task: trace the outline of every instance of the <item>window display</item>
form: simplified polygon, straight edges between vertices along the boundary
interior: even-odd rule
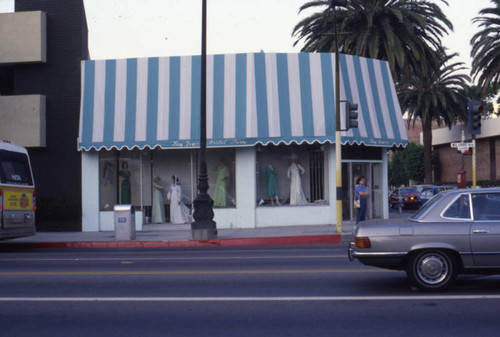
[[[235,190],[235,154],[234,149],[207,149],[207,162],[210,187],[208,193],[214,201],[214,207],[236,207]],[[211,158],[216,158],[215,161],[209,159]]]
[[[312,204],[323,204],[328,203],[324,194],[326,181],[324,180],[325,158],[323,148],[318,144],[310,145],[305,144],[303,145],[281,145],[277,146],[271,145],[257,147],[257,197],[258,205],[280,206],[283,205],[300,206]]]

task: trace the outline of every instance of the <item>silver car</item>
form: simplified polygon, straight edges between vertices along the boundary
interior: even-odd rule
[[[357,259],[366,265],[398,270],[405,270],[411,283],[422,290],[442,290],[451,285],[459,273],[488,274],[500,274],[500,188],[486,188],[484,189],[463,189],[440,192],[408,219],[374,220],[363,222],[354,230],[354,241],[349,244],[348,255],[351,260]]]

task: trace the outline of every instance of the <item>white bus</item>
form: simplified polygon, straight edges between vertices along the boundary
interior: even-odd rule
[[[35,219],[36,203],[35,186],[29,156],[27,151],[24,147],[13,144],[7,141],[0,141],[0,239],[9,239],[19,237],[35,235]]]

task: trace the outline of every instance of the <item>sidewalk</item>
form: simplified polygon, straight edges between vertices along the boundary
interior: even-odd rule
[[[22,249],[59,248],[151,248],[174,247],[211,247],[215,246],[224,247],[251,246],[280,245],[338,244],[348,242],[352,239],[353,221],[344,221],[342,233],[337,233],[336,225],[317,225],[251,228],[238,228],[232,229],[224,228],[218,229],[217,239],[211,240],[202,240],[196,241],[191,239],[190,225],[143,225],[143,231],[137,231],[135,240],[125,241],[116,241],[114,231],[98,232],[37,232],[35,236],[14,239],[0,242],[0,251]],[[390,213],[390,217],[405,217],[409,214]]]

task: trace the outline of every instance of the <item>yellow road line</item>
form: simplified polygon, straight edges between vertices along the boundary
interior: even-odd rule
[[[325,273],[329,274],[336,273],[369,273],[394,272],[390,270],[378,269],[309,269],[303,270],[299,269],[295,270],[290,270],[206,270],[166,271],[74,271],[56,272],[52,271],[32,272],[0,272],[0,276],[48,276],[59,275],[57,276],[102,275],[104,276],[109,275],[216,275],[239,274],[320,274]]]

